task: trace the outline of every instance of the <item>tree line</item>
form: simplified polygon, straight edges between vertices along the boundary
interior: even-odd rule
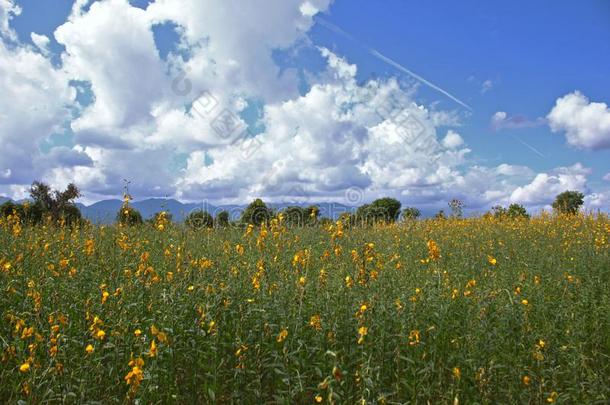
[[[19,204],[9,200],[0,206],[0,216],[5,218],[12,216],[27,224],[57,223],[69,225],[77,225],[85,221],[74,201],[82,195],[76,185],[70,183],[64,191],[54,190],[47,184],[35,181],[30,188],[30,200]],[[229,212],[221,211],[215,216],[204,210],[195,210],[188,214],[184,222],[189,228],[198,229],[221,227],[227,227],[233,224],[251,224],[257,226],[267,223],[279,214],[286,225],[296,227],[324,225],[333,221],[329,218],[320,217],[320,207],[313,205],[308,207],[290,206],[278,211],[270,207],[260,199],[256,199],[242,211],[239,219],[232,221]],[[339,217],[345,225],[350,226],[384,223],[388,224],[400,221],[415,221],[421,217],[421,211],[415,207],[402,208],[401,202],[393,198],[385,197],[361,206],[354,212],[345,212]],[[158,212],[151,218],[145,221],[140,213],[129,204],[131,198],[127,194],[122,206],[116,214],[116,222],[123,226],[135,226],[148,222],[160,227],[173,222],[169,212]],[[576,215],[584,203],[584,195],[577,191],[566,191],[557,196],[552,206],[557,213]],[[499,219],[529,219],[528,211],[521,204],[512,204],[507,207],[495,206],[485,215]],[[434,217],[443,220],[449,216],[460,219],[463,215],[464,203],[456,198],[448,203],[450,214],[441,209]]]

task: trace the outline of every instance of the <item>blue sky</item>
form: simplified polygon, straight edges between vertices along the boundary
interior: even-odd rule
[[[2,64],[9,66],[20,50],[37,55],[37,77],[47,68],[54,78],[37,99],[58,99],[41,107],[51,115],[40,122],[29,122],[36,149],[29,149],[8,133],[18,125],[0,127],[16,155],[34,156],[27,165],[8,159],[0,164],[4,176],[0,192],[17,196],[36,176],[58,185],[71,181],[82,181],[87,202],[112,197],[120,191],[119,176],[132,177],[139,196],[170,196],[189,200],[208,199],[234,202],[260,194],[271,199],[289,199],[292,190],[305,190],[310,199],[330,200],[343,198],[350,187],[362,188],[363,201],[388,193],[407,203],[441,207],[452,192],[478,209],[496,203],[519,202],[535,208],[545,207],[562,188],[576,188],[588,194],[589,207],[607,209],[609,200],[610,112],[610,40],[610,2],[528,1],[501,2],[318,0],[257,0],[243,8],[239,2],[172,0],[160,4],[147,0],[101,0],[92,5],[86,0],[75,7],[73,1],[2,0],[0,14],[9,24],[0,39],[6,51]],[[438,147],[436,165],[410,163],[395,151],[382,158],[386,140],[375,131],[392,130],[390,122],[375,122],[353,106],[339,105],[336,112],[350,111],[350,120],[327,111],[334,125],[320,126],[293,113],[294,108],[318,118],[309,107],[341,92],[358,105],[357,90],[372,82],[385,86],[394,79],[402,83],[399,96],[425,110],[425,118],[416,110],[405,111],[423,122],[427,135]],[[202,91],[250,128],[247,138],[267,141],[253,159],[236,159],[236,147],[212,139],[215,117],[196,117],[193,110]],[[193,92],[180,101],[166,90],[184,73]],[[327,131],[354,155],[346,160],[323,152],[334,145],[324,138]],[[437,91],[374,54],[379,53],[442,89]],[[32,82],[22,68],[6,86],[17,95],[18,83]],[[289,142],[320,141],[326,147],[292,151]],[[356,91],[341,70],[350,66],[356,67]],[[294,140],[283,133],[288,124],[294,126]],[[245,179],[244,172],[262,172],[262,177]],[[449,93],[471,108],[458,104],[442,92]],[[337,86],[315,94],[320,85]],[[391,169],[409,174],[388,175]],[[270,187],[266,178],[283,186]],[[150,170],[160,173],[149,179]],[[20,113],[25,107],[13,106]]]

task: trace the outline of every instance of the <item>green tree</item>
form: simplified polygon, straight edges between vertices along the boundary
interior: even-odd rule
[[[80,197],[80,192],[74,184],[70,183],[64,191],[57,190],[53,191],[50,186],[42,182],[35,181],[30,188],[30,195],[33,201],[31,210],[32,216],[31,220],[34,222],[41,222],[46,217],[50,217],[52,221],[56,222],[63,220],[68,224],[74,224],[79,222],[83,219],[80,211],[74,203],[74,200]]]
[[[526,208],[519,204],[513,203],[508,208],[507,213],[508,217],[513,219],[522,218],[528,218],[530,217],[528,213],[527,212]]]
[[[403,210],[402,215],[403,219],[406,220],[414,220],[418,219],[421,215],[421,211],[417,208],[413,207],[407,207],[407,208]]]
[[[134,208],[126,204],[124,204],[117,213],[116,218],[117,223],[123,226],[134,226],[143,224],[143,220],[142,216],[140,212]]]
[[[525,218],[529,218],[527,211],[523,206],[519,204],[513,203],[507,209],[499,205],[492,207],[491,215],[497,219],[503,219],[508,218],[512,219]]]
[[[260,199],[256,199],[244,210],[241,216],[240,221],[244,224],[251,224],[257,226],[267,222],[273,217],[273,211]]]
[[[216,227],[224,228],[229,226],[230,217],[229,212],[223,210],[216,215],[215,222]]]
[[[300,227],[305,225],[306,221],[306,216],[305,212],[301,207],[295,206],[291,206],[286,208],[281,212],[284,216],[284,220],[287,226],[296,227]]]
[[[400,214],[401,203],[397,200],[392,198],[382,198],[374,201],[370,204],[366,204],[358,208],[356,215],[357,222],[365,224],[377,223],[379,222],[392,223],[396,221]]]
[[[0,217],[5,218],[11,215],[16,214],[23,220],[25,212],[23,205],[14,203],[14,202],[9,200],[4,203],[0,206]]]
[[[436,219],[440,219],[442,220],[446,219],[446,215],[444,211],[445,210],[439,210],[439,211],[435,216],[434,218]]]
[[[580,192],[576,191],[565,191],[557,196],[555,200],[552,205],[553,209],[557,212],[565,214],[576,214],[584,203],[584,194]]]
[[[173,221],[173,215],[170,213],[166,211],[161,211],[156,213],[151,217],[151,218],[146,221],[147,223],[156,224],[160,219],[163,214],[163,216],[164,220],[170,223]]]
[[[186,225],[195,230],[207,228],[212,228],[214,225],[214,219],[211,214],[203,210],[199,209],[191,212],[187,217],[185,221]]]
[[[313,225],[317,224],[320,214],[320,209],[318,206],[314,205],[308,207],[304,209],[305,221],[306,224]]]

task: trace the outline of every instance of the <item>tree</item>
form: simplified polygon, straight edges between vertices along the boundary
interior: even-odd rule
[[[407,208],[403,210],[402,215],[403,219],[406,220],[414,220],[418,219],[421,215],[421,211],[417,208],[413,207],[407,207]]]
[[[221,211],[216,217],[215,219],[215,223],[216,227],[224,228],[229,226],[229,222],[230,218],[229,212],[225,211]]]
[[[186,225],[195,230],[207,228],[212,228],[214,225],[214,219],[211,214],[203,210],[199,209],[191,212],[187,217],[185,221]]]
[[[11,215],[15,214],[23,219],[24,215],[24,209],[23,205],[14,203],[14,202],[9,200],[4,203],[0,206],[0,217],[5,218]]]
[[[508,217],[513,219],[522,218],[528,218],[530,217],[528,213],[527,212],[526,208],[519,204],[513,203],[508,207],[507,214]]]
[[[141,213],[137,210],[127,204],[124,204],[117,213],[116,218],[117,223],[123,226],[134,226],[143,224],[143,219]]]
[[[380,222],[391,223],[395,222],[398,218],[400,214],[401,203],[397,200],[392,198],[382,198],[374,201],[370,204],[366,204],[358,208],[356,215],[358,222],[367,224]]]
[[[151,222],[149,223],[155,224],[159,222],[164,222],[171,223],[173,219],[173,215],[170,213],[166,211],[161,211],[156,213],[148,220],[145,222]]]
[[[446,219],[446,215],[444,211],[445,210],[440,210],[435,216],[435,217],[433,218],[442,220]]]
[[[513,203],[507,209],[499,205],[492,207],[491,215],[497,219],[503,219],[508,218],[512,219],[525,218],[529,218],[527,211],[523,206],[519,204]]]
[[[296,206],[291,206],[286,208],[282,211],[286,225],[294,227],[299,227],[303,226],[306,222],[306,214],[304,210],[300,207]]]
[[[451,210],[452,214],[453,217],[458,218],[462,218],[463,214],[464,203],[461,201],[457,199],[452,199],[448,204]]]
[[[62,220],[71,225],[81,221],[82,217],[80,211],[74,203],[74,200],[80,197],[80,190],[71,182],[64,191],[57,190],[53,191],[48,185],[42,182],[35,181],[30,188],[30,195],[33,201],[32,208],[32,221],[37,223],[42,221],[44,216],[49,216],[55,222]]]
[[[350,212],[343,212],[339,217],[339,221],[347,228],[349,228],[355,225],[356,221],[356,215]]]
[[[304,209],[305,221],[307,224],[311,225],[315,225],[318,221],[320,214],[320,209],[317,205],[313,205]]]
[[[557,196],[555,200],[552,205],[554,210],[560,213],[573,215],[577,213],[582,205],[584,204],[584,194],[577,191],[565,191]]]
[[[268,222],[273,216],[273,211],[260,199],[256,199],[245,209],[241,216],[240,221],[245,224],[251,224],[257,226]]]

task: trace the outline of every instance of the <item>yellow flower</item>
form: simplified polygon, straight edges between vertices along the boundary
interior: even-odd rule
[[[521,304],[525,306],[529,305],[529,301],[527,299],[523,299],[521,302]]]
[[[150,348],[149,351],[149,357],[156,357],[157,355],[157,348],[156,341],[153,339],[151,342]]]
[[[322,403],[323,399],[324,398],[320,395],[316,395],[315,398],[315,402],[318,403]]]
[[[441,257],[439,248],[435,241],[431,240],[430,239],[427,243],[428,250],[429,254],[429,258],[434,261],[439,259]]]
[[[488,256],[488,260],[489,264],[492,264],[490,265],[495,266],[497,263],[497,259],[491,256]]]
[[[26,363],[23,363],[19,368],[20,371],[24,373],[28,372],[30,369],[30,365],[27,361]]]
[[[141,336],[142,332],[140,329],[136,329],[134,332],[134,335],[137,337]]]
[[[95,335],[97,339],[102,340],[105,338],[106,334],[104,330],[100,329],[99,329]]]
[[[284,329],[281,330],[276,339],[278,343],[281,343],[287,338],[288,334],[288,330],[284,328]]]
[[[137,388],[143,379],[143,371],[144,361],[140,358],[135,359],[129,362],[129,366],[132,367],[131,371],[124,377],[126,384],[131,385],[133,389]]]
[[[358,344],[362,344],[364,342],[364,338],[368,333],[368,328],[365,326],[361,326],[358,330],[359,339],[358,340]]]
[[[94,352],[94,347],[90,344],[86,346],[85,350],[87,354],[90,354]]]
[[[419,330],[411,330],[408,338],[409,340],[409,344],[410,346],[414,346],[420,343],[420,334]]]
[[[349,275],[345,277],[345,284],[347,288],[351,288],[354,284],[353,279]]]
[[[299,279],[299,284],[300,286],[304,286],[306,282],[306,278],[303,276],[302,275]]]
[[[556,402],[557,396],[558,398],[558,393],[554,391],[550,394],[550,396],[546,398],[547,403],[552,403]]]
[[[522,377],[522,382],[525,386],[529,386],[531,382],[531,378],[528,376],[526,375]]]
[[[461,377],[461,371],[459,367],[453,367],[452,372],[453,376],[457,379],[459,380]]]
[[[312,315],[309,322],[309,326],[319,331],[320,330],[322,329],[321,323],[321,319],[320,315],[316,314],[314,315]]]

